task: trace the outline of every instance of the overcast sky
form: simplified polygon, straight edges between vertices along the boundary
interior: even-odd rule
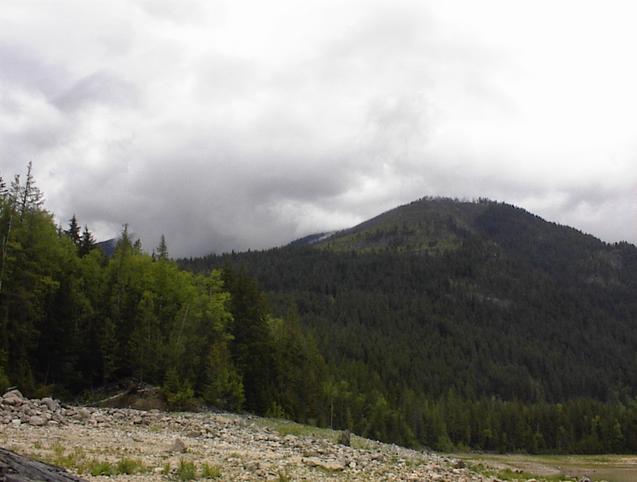
[[[630,1],[326,1],[111,0],[107,2],[79,0],[1,0],[0,5],[0,175],[9,179],[32,159],[37,180],[46,197],[46,205],[63,223],[74,214],[101,238],[114,236],[126,222],[150,250],[165,233],[172,256],[276,246],[309,233],[348,227],[394,206],[431,194],[473,199],[482,196],[517,204],[548,219],[576,227],[608,241],[637,240],[637,5]]]

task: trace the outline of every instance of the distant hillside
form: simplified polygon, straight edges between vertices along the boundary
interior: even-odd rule
[[[111,258],[115,251],[117,243],[117,238],[112,238],[107,240],[98,242],[96,243],[96,247],[98,247],[107,258]]]
[[[289,245],[311,244],[315,247],[333,252],[371,254],[410,254],[453,257],[470,243],[479,244],[484,251],[525,265],[525,269],[542,272],[570,283],[579,282],[598,285],[607,283],[635,287],[637,260],[637,250],[629,243],[609,244],[573,228],[546,221],[540,217],[511,205],[485,200],[474,202],[463,202],[445,198],[426,198],[393,209],[351,228],[329,235],[311,235]],[[306,239],[312,239],[313,243],[302,243]]]
[[[304,242],[266,251],[207,257],[181,262],[183,267],[200,272],[227,263],[243,267],[260,281],[277,313],[297,316],[317,339],[322,353],[352,393],[379,394],[409,422],[417,440],[439,447],[445,443],[428,435],[433,400],[442,404],[440,410],[475,411],[466,421],[474,429],[444,427],[452,443],[492,449],[496,443],[476,434],[485,405],[496,399],[540,408],[548,403],[559,414],[558,404],[585,398],[607,404],[628,403],[637,395],[637,250],[629,243],[608,244],[572,228],[548,222],[518,207],[490,201],[464,202],[447,199],[422,199],[382,214],[359,225],[308,245]],[[516,442],[509,439],[498,442],[509,450],[537,443],[548,447],[571,446],[574,451],[606,451],[599,434],[583,440],[590,429],[575,429],[560,443],[554,427],[568,428],[571,422],[545,417],[529,424],[529,432]],[[347,426],[347,413],[357,413],[355,399],[348,399],[339,413],[339,422]],[[351,421],[364,427],[366,418]],[[533,442],[534,430],[543,437]],[[497,428],[510,434],[517,430]]]

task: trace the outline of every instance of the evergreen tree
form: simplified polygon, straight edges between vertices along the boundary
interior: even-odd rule
[[[116,244],[116,249],[119,249],[125,256],[132,248],[133,244],[130,236],[128,232],[128,225],[127,223],[122,226],[122,230]]]
[[[180,377],[176,368],[172,367],[168,369],[163,385],[163,392],[170,410],[187,410],[192,407],[194,391],[189,381]]]
[[[233,318],[233,322],[231,330],[233,337],[232,346],[233,358],[239,372],[242,376],[245,396],[245,405],[248,410],[258,414],[265,414],[275,399],[275,370],[273,354],[273,344],[267,321],[267,311],[264,297],[258,289],[254,280],[248,277],[244,270],[233,272],[227,267],[224,271],[224,282],[231,295],[231,311]]]
[[[80,230],[80,226],[77,221],[75,214],[74,213],[72,217],[69,221],[69,225],[68,229],[63,232],[71,239],[71,240],[75,246],[79,249],[81,241]]]
[[[86,256],[91,250],[95,248],[96,244],[95,240],[91,232],[89,231],[87,226],[85,224],[82,234],[79,245],[79,250],[78,252],[80,257]]]
[[[156,250],[156,255],[157,259],[162,260],[167,260],[169,257],[168,250],[164,234],[162,234],[160,239],[160,243]]]
[[[2,215],[1,238],[2,244],[0,254],[0,296],[2,295],[4,282],[6,273],[7,264],[9,260],[9,248],[15,222],[17,205],[21,188],[20,177],[17,173],[12,182],[8,195],[3,198],[1,203],[2,209]]]
[[[0,175],[0,199],[5,199],[8,195],[8,191],[6,183],[2,177]]]
[[[30,160],[27,166],[26,180],[20,191],[20,206],[19,210],[21,220],[28,210],[33,210],[40,209],[43,204],[43,195],[36,185],[32,170],[32,163]]]
[[[227,343],[219,341],[209,346],[209,352],[206,359],[205,372],[205,381],[202,392],[204,400],[213,406],[227,410],[232,410],[236,411],[241,409],[244,402],[244,389],[239,375],[233,365]]]

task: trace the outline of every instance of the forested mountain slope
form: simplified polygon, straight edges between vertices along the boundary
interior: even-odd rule
[[[245,267],[267,292],[275,313],[297,316],[316,338],[334,376],[337,424],[378,431],[379,437],[405,439],[404,426],[408,426],[417,441],[443,447],[448,441],[484,448],[544,448],[592,451],[620,449],[628,443],[633,402],[637,386],[637,248],[625,242],[611,245],[576,230],[551,223],[513,206],[489,201],[461,202],[448,199],[421,199],[307,246],[300,244],[264,251],[182,260],[180,265],[199,272],[228,264]],[[391,408],[393,416],[379,424],[371,422],[377,402]],[[510,432],[503,441],[500,432]]]
[[[124,227],[110,258],[101,254],[89,230],[73,216],[67,228],[56,227],[28,166],[25,179],[15,176],[9,187],[0,179],[0,391],[15,384],[29,396],[55,395],[71,399],[86,390],[134,380],[161,385],[167,405],[179,409],[205,405],[342,428],[380,440],[447,450],[463,448],[592,453],[637,451],[636,281],[637,249],[626,243],[610,245],[566,227],[548,223],[520,209],[492,202],[463,203],[444,199],[425,199],[396,209],[346,231],[306,237],[284,248],[179,261],[181,266],[200,273],[187,273],[170,259],[164,237],[150,256]]]

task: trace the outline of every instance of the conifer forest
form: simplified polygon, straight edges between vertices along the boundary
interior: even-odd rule
[[[506,452],[553,453],[637,452],[637,247],[627,243],[608,244],[574,229],[549,223],[521,209],[488,200],[462,201],[429,197],[403,206],[350,230],[273,249],[173,260],[166,240],[135,240],[124,225],[110,257],[98,247],[90,228],[74,217],[64,226],[57,226],[28,167],[26,177],[1,178],[0,194],[0,390],[14,385],[30,396],[53,395],[70,400],[108,384],[131,379],[161,387],[169,407],[176,410],[211,408],[254,413],[351,431],[378,440],[445,451],[469,449]]]

